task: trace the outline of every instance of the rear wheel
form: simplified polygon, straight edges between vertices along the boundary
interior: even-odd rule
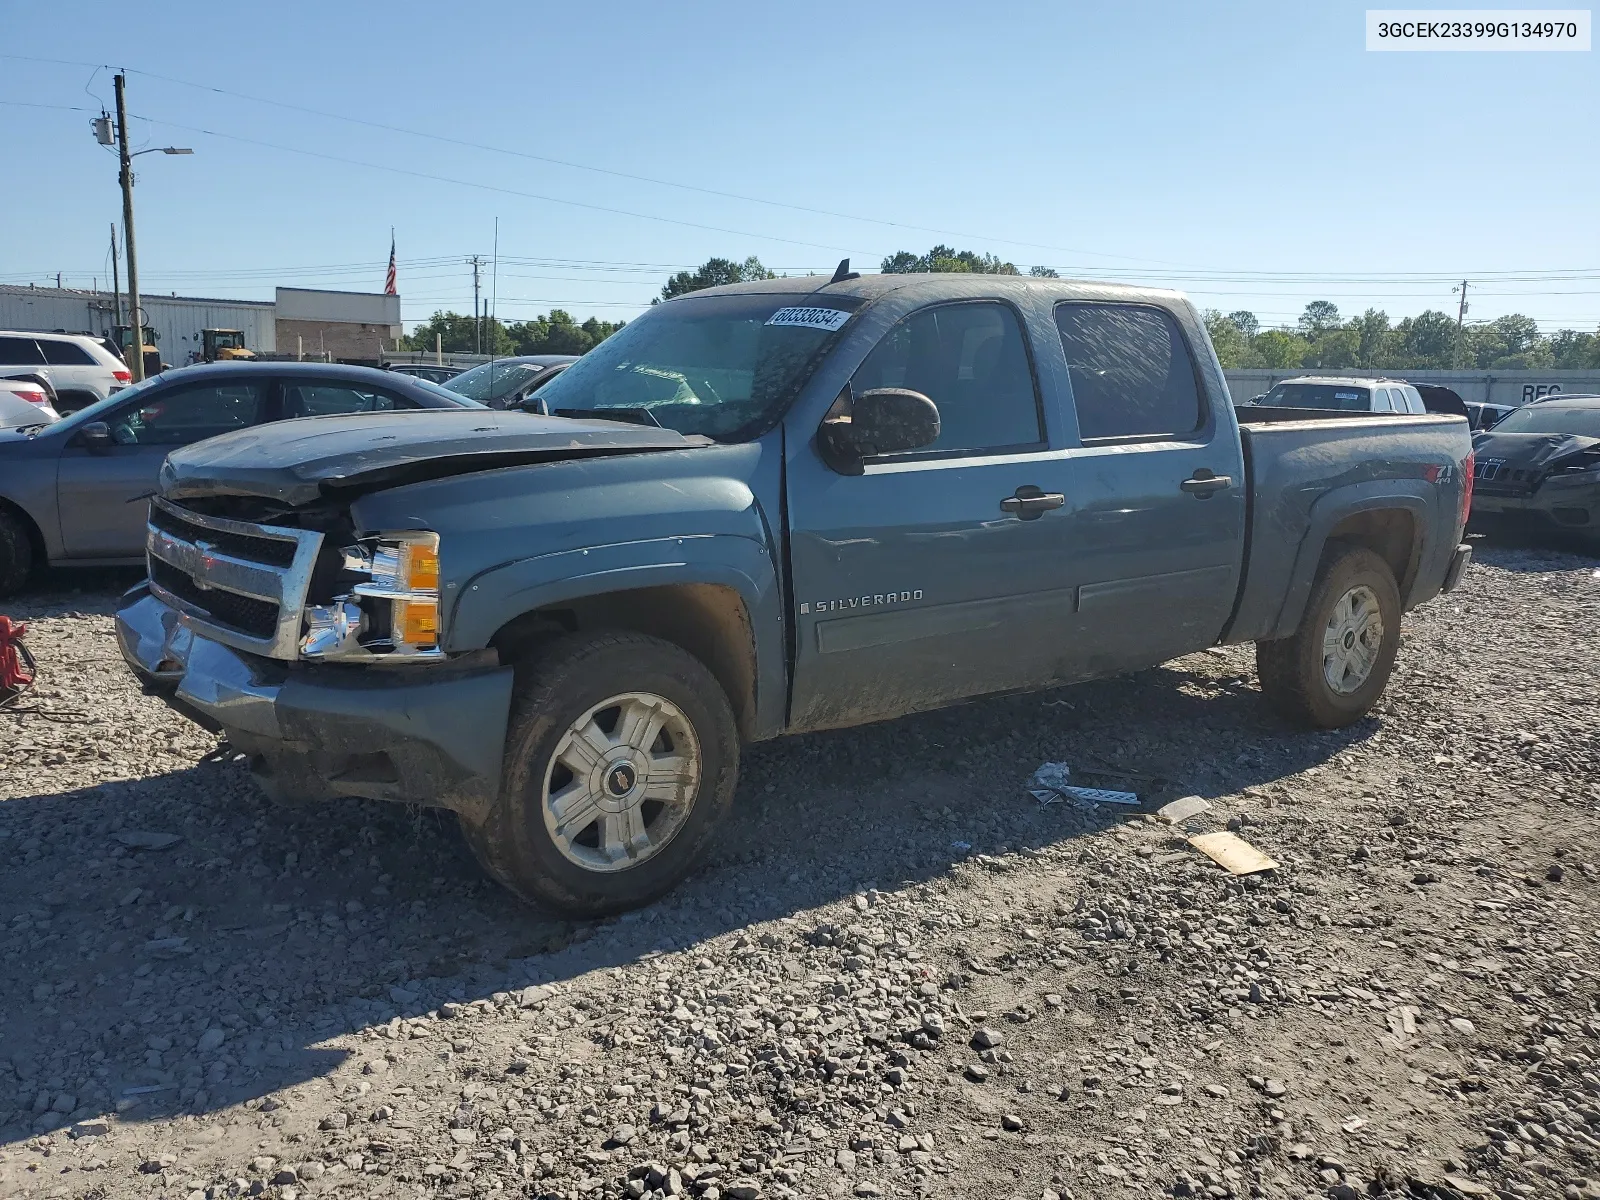
[[[27,530],[19,519],[11,513],[0,510],[0,597],[8,596],[20,590],[26,584],[34,565],[34,550]]]
[[[731,806],[738,765],[738,736],[730,706],[717,680],[698,660],[670,642],[618,632],[549,643],[520,674],[511,712],[500,795],[483,820],[461,819],[465,841],[488,873],[520,896],[576,916],[596,916],[637,907],[664,894],[690,872]]]
[[[1382,693],[1391,674],[1399,643],[1401,613],[1398,589],[1391,569],[1381,557],[1363,547],[1336,545],[1330,548],[1319,570],[1299,629],[1289,638],[1256,642],[1257,671],[1263,693],[1293,720],[1313,727],[1339,728],[1365,717]]]

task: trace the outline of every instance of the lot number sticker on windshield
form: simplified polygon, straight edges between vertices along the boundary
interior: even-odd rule
[[[764,324],[775,326],[801,326],[830,331],[837,331],[851,316],[851,312],[817,307],[786,307],[775,312]]]

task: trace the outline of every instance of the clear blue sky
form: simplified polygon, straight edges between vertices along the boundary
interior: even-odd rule
[[[48,5],[0,0],[0,54],[127,66],[138,144],[193,146],[195,156],[139,158],[138,235],[146,291],[263,298],[275,284],[380,290],[393,225],[407,323],[443,307],[471,311],[469,254],[490,255],[499,216],[498,314],[511,321],[560,305],[581,316],[628,317],[641,309],[672,268],[753,254],[780,271],[828,270],[846,254],[859,266],[940,241],[1079,276],[1128,278],[1185,288],[1206,306],[1253,309],[1270,325],[1325,297],[1349,313],[1375,304],[1395,318],[1431,307],[1455,311],[1450,279],[1473,278],[1469,320],[1525,311],[1547,328],[1600,326],[1600,62],[1591,54],[1377,54],[1364,51],[1363,8],[1353,4],[977,4],[930,0],[818,5],[695,3],[346,5],[285,0],[264,8],[169,0],[157,5]],[[119,215],[114,158],[91,139],[88,113],[18,105],[111,106],[110,71],[0,58],[0,160],[8,164],[0,234],[0,282],[106,280],[108,223]],[[232,92],[659,181],[647,182],[330,119],[227,94]],[[675,184],[797,206],[802,211],[670,186]],[[1578,278],[1516,280],[1513,272]]]

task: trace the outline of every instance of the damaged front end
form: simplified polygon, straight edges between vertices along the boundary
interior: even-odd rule
[[[1478,530],[1519,522],[1580,534],[1600,541],[1600,438],[1560,433],[1488,433],[1476,439],[1472,526]]]
[[[512,673],[492,651],[450,656],[440,647],[439,536],[430,531],[364,533],[352,528],[348,507],[333,502],[296,509],[260,498],[225,497],[153,500],[147,543],[150,577],[123,597],[117,620],[119,645],[134,673],[186,715],[226,735],[233,747],[248,755],[262,787],[287,798],[366,797],[445,807],[470,815],[481,813],[497,794]]]

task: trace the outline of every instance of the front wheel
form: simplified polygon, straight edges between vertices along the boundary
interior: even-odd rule
[[[501,791],[484,820],[461,820],[466,842],[489,874],[522,897],[575,916],[595,917],[647,904],[669,890],[691,871],[732,804],[740,748],[733,714],[720,684],[701,662],[670,642],[637,634],[613,633],[550,642],[520,674],[509,723]]]
[[[1296,722],[1320,728],[1339,728],[1353,723],[1368,714],[1387,684],[1399,646],[1401,611],[1398,588],[1389,564],[1376,554],[1362,547],[1333,545],[1323,560],[1299,628],[1288,638],[1256,642],[1257,671],[1263,693]]]

